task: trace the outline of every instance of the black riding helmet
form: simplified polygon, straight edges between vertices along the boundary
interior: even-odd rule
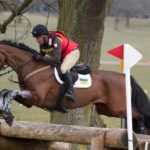
[[[32,33],[33,37],[37,37],[36,38],[43,35],[48,35],[48,30],[46,26],[40,24],[38,25],[37,25],[33,28]]]

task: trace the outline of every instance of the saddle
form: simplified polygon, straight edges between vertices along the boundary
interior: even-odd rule
[[[89,66],[86,65],[82,63],[80,64],[78,64],[71,68],[71,73],[73,81],[74,87],[77,88],[88,88],[92,85],[91,74],[90,76],[91,71],[89,67]],[[65,87],[63,74],[61,73],[60,66],[55,68],[54,69],[54,74],[57,81],[59,83],[63,86],[60,87],[60,92],[58,97],[57,99],[54,107],[49,109],[51,111],[55,111],[53,110],[58,111],[64,113],[67,111],[61,106],[62,102],[63,99],[66,92],[66,87]]]
[[[73,67],[72,67],[70,71],[72,76],[73,82],[74,83],[78,80],[79,76],[79,74],[83,75],[87,75],[91,73],[91,71],[90,67],[83,63],[79,63],[81,64],[78,64]],[[63,81],[64,81],[64,78],[62,72],[61,74],[60,66],[56,68],[56,69],[58,73],[59,78]],[[57,76],[56,73],[55,76]],[[57,80],[57,77],[56,78]]]
[[[91,73],[91,71],[90,67],[83,63],[82,63],[75,65],[72,69],[71,67],[71,72],[77,72],[77,73],[85,75]]]

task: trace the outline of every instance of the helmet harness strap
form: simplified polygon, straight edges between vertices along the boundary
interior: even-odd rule
[[[44,43],[44,45],[48,44],[46,42],[46,36],[42,36]]]

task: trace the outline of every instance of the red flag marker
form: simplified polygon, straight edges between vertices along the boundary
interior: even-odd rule
[[[114,56],[119,58],[122,59],[124,58],[124,45],[121,45],[108,51],[109,54],[114,55]]]

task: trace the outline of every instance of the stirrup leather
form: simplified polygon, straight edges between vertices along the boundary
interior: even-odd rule
[[[75,96],[73,91],[69,89],[67,89],[65,96],[66,97],[72,100],[73,101],[75,101]]]

